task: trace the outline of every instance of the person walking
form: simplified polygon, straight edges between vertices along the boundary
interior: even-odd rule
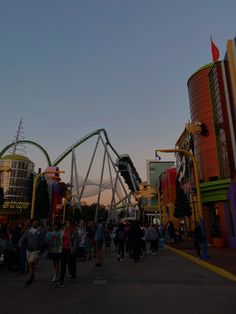
[[[133,239],[132,239],[130,231],[131,231],[131,223],[127,221],[125,224],[126,240],[125,246],[126,248],[126,256],[128,256],[130,258],[134,257],[133,256]]]
[[[199,222],[195,221],[194,226],[193,237],[194,241],[194,245],[196,252],[197,256],[200,257],[200,244],[202,241],[202,235],[201,228]]]
[[[19,270],[20,274],[23,274],[28,273],[29,269],[29,266],[27,261],[26,248],[26,244],[24,243],[23,242],[21,246],[19,246],[19,242],[18,241],[19,253]],[[22,232],[21,236],[31,227],[31,224],[30,219],[27,219],[24,223],[23,225]],[[21,237],[19,238],[21,239]]]
[[[141,224],[141,228],[143,232],[143,237],[141,239],[141,257],[147,256],[146,248],[147,234],[147,230],[144,224]]]
[[[19,223],[12,229],[11,239],[13,247],[12,250],[12,270],[16,270],[16,271],[20,272],[20,254],[19,241],[24,232],[23,225],[20,223]]]
[[[79,246],[79,250],[78,255],[79,259],[81,259],[85,261],[87,258],[87,248],[88,240],[87,235],[85,222],[81,221],[78,228]]]
[[[140,261],[141,245],[141,238],[143,237],[144,233],[140,226],[138,221],[134,221],[131,226],[130,232],[130,236],[132,245],[132,256],[134,260],[135,264],[136,263]]]
[[[93,255],[94,258],[96,258],[96,251],[94,238],[95,234],[95,227],[93,222],[89,222],[86,227],[86,231],[88,240],[88,259],[91,260]]]
[[[157,231],[154,225],[151,223],[148,227],[146,233],[147,231],[146,236],[147,234],[147,239],[150,243],[150,251],[151,255],[155,255],[156,247],[156,243],[157,239],[159,239]]]
[[[40,225],[38,219],[34,219],[32,222],[31,227],[27,230],[26,230],[22,236],[19,241],[19,246],[25,246],[26,248],[26,254],[28,263],[29,271],[29,276],[28,280],[24,283],[25,288],[26,287],[32,284],[35,279],[35,265],[38,260],[40,253],[43,248],[45,244],[45,233],[43,229]]]
[[[98,219],[96,227],[95,238],[94,238],[96,245],[96,257],[97,261],[95,265],[97,267],[102,266],[102,249],[104,238],[104,229],[102,224],[101,219]]]
[[[105,248],[105,250],[106,253],[110,252],[111,242],[111,231],[108,225],[109,224],[105,224],[104,231]]]
[[[111,241],[112,239],[115,247],[115,252],[119,251],[118,250],[118,244],[116,235],[118,227],[116,224],[115,224],[112,229],[111,232]]]
[[[51,280],[52,282],[56,282],[58,278],[59,274],[61,257],[63,246],[62,238],[62,234],[61,229],[60,231],[61,226],[60,222],[54,222],[52,231],[48,233],[47,237],[48,247],[48,258],[52,260],[53,268],[53,276]]]
[[[118,225],[118,227],[116,235],[118,246],[118,251],[117,260],[121,262],[123,262],[124,258],[125,243],[126,239],[126,234],[123,222]]]
[[[78,231],[76,230],[74,222],[67,221],[65,229],[62,234],[62,242],[63,246],[61,256],[61,268],[59,277],[59,281],[57,283],[55,287],[58,288],[64,287],[64,280],[67,266],[68,266],[68,270],[74,284],[77,281],[76,276],[76,259],[78,251],[79,246]]]
[[[167,228],[167,229],[170,239],[172,245],[175,241],[176,237],[174,225],[172,221],[169,221]]]

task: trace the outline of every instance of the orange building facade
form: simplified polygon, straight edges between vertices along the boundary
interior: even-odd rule
[[[236,39],[228,41],[226,54],[223,61],[216,61],[202,67],[193,74],[187,82],[191,122],[186,125],[185,129],[176,142],[176,148],[180,148],[190,151],[195,157],[197,162],[201,193],[203,217],[206,229],[206,243],[216,245],[216,238],[221,239],[221,244],[225,246],[236,247],[236,135]],[[166,170],[165,175],[162,180],[162,198],[163,208],[166,208],[166,215],[169,220],[176,220],[173,216],[175,199],[176,179],[180,182],[184,192],[188,195],[193,214],[191,220],[199,220],[199,215],[196,194],[196,185],[191,158],[179,152],[176,156],[176,172],[172,179],[172,184],[170,184],[168,170]],[[216,224],[219,232],[216,237],[215,228]]]
[[[191,121],[195,123],[197,122],[204,127],[203,132],[194,134],[194,154],[198,163],[199,176],[201,184],[201,189],[203,208],[203,216],[206,227],[206,239],[207,243],[212,243],[214,235],[214,226],[216,221],[220,223],[221,235],[226,245],[227,232],[227,228],[225,210],[227,203],[227,190],[229,186],[230,168],[232,172],[234,167],[230,162],[232,155],[231,137],[228,131],[228,121],[225,106],[225,92],[222,77],[221,62],[216,62],[207,65],[201,68],[191,76],[188,82],[189,100]]]
[[[190,78],[188,81],[189,100],[191,120],[195,122],[198,121],[202,124],[204,124],[207,129],[207,135],[203,136],[199,134],[194,136],[194,150],[195,156],[198,161],[199,167],[199,176],[201,181],[208,181],[215,177],[219,176],[218,162],[217,155],[217,146],[215,136],[213,120],[213,113],[211,105],[211,93],[210,95],[208,76],[213,64],[210,64],[200,69],[194,74]]]
[[[236,157],[235,140],[235,114],[233,98],[235,87],[232,83],[233,79],[230,70],[232,67],[228,61],[228,53],[226,54],[225,60],[212,63],[201,68],[191,76],[188,82],[189,100],[191,121],[195,123],[197,122],[204,127],[203,133],[194,133],[194,153],[198,163],[198,167],[201,184],[201,191],[203,207],[203,216],[206,226],[206,237],[207,243],[214,243],[215,237],[215,229],[216,221],[219,226],[220,231],[216,238],[222,238],[222,243],[227,246],[235,246],[235,228],[236,224],[235,217],[235,211],[230,204],[228,195],[231,179],[235,174]]]
[[[176,195],[176,168],[169,168],[164,171],[160,178],[161,184],[162,205],[164,221],[163,222],[165,225],[168,221],[172,221],[174,217],[173,218],[174,207]]]

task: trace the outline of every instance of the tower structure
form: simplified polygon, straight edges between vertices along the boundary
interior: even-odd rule
[[[3,205],[0,209],[0,216],[5,216],[10,217],[11,221],[22,219],[22,220],[29,215],[32,192],[32,188],[34,172],[34,164],[28,157],[24,156],[25,152],[25,147],[16,143],[21,139],[23,139],[23,132],[22,117],[15,137],[13,149],[8,152],[10,153],[4,156],[0,159],[0,166],[4,168],[8,168],[11,170],[8,172],[2,172],[0,175],[0,186],[3,188],[5,201]]]

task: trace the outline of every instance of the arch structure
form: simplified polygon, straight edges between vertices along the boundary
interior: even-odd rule
[[[48,165],[51,166],[51,161],[48,153],[47,152],[42,146],[35,142],[30,140],[19,140],[18,139],[17,144],[31,144],[37,147],[42,151],[45,156],[47,160]],[[11,147],[15,145],[15,142],[13,142],[9,144],[0,152],[0,158],[2,158],[6,151],[8,151]]]

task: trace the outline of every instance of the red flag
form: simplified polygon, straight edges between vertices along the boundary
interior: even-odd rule
[[[211,44],[211,49],[213,61],[216,62],[219,58],[219,50],[212,40],[212,36],[210,36]]]

